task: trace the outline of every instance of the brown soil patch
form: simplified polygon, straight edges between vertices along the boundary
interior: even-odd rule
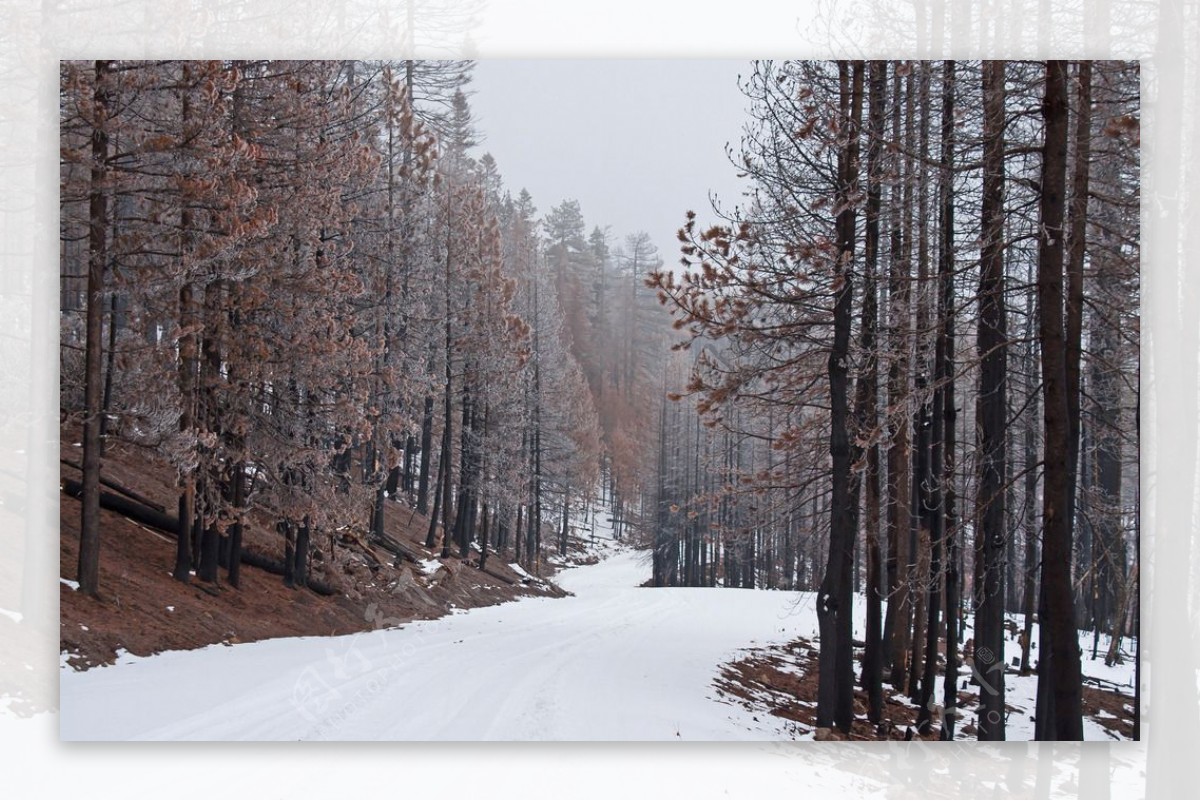
[[[817,647],[805,637],[784,645],[748,649],[747,655],[724,665],[714,684],[719,695],[731,698],[748,710],[768,714],[790,721],[782,727],[794,737],[814,735],[819,739],[882,740],[904,740],[908,731],[912,731],[914,739],[937,740],[939,736],[936,719],[932,732],[924,736],[916,735],[917,706],[897,699],[901,695],[885,684],[883,689],[884,709],[881,724],[875,725],[866,720],[868,700],[865,691],[856,687],[854,705],[856,718],[848,735],[818,729],[816,722],[818,675]],[[1083,714],[1114,734],[1113,739],[1133,739],[1132,709],[1133,699],[1126,695],[1085,685],[1083,689]],[[978,705],[978,694],[971,690],[959,690],[958,706],[961,711],[956,733],[961,737],[974,737],[977,731],[969,711]],[[1021,712],[1009,705],[1008,712]]]
[[[1106,730],[1115,739],[1133,740],[1134,731],[1132,710],[1136,700],[1131,696],[1090,686],[1085,684],[1082,689],[1082,708],[1084,717],[1089,718]]]
[[[749,655],[724,666],[715,684],[719,692],[739,698],[747,709],[759,709],[793,723],[785,727],[793,736],[811,734],[817,731],[816,708],[818,681],[817,648],[809,639],[800,638],[786,645],[751,649]],[[937,739],[936,732],[923,738],[915,734],[916,707],[891,698],[894,694],[885,684],[884,693],[884,714],[881,723],[876,725],[866,720],[867,700],[865,691],[856,688],[854,703],[856,718],[848,738],[836,732],[833,736],[837,739],[866,740],[904,740],[907,728],[912,728],[914,739]]]
[[[72,665],[80,668],[114,661],[119,648],[137,655],[286,636],[337,635],[442,616],[451,610],[497,604],[525,595],[565,595],[553,583],[526,581],[508,566],[511,555],[489,555],[486,573],[477,568],[478,554],[466,561],[451,557],[431,576],[410,562],[393,567],[391,554],[379,549],[325,538],[317,543],[311,566],[312,576],[340,590],[329,598],[306,589],[289,589],[277,575],[243,564],[240,587],[229,586],[223,568],[217,583],[179,582],[171,578],[176,545],[174,538],[108,510],[101,510],[100,597],[91,598],[60,584],[60,644]],[[140,450],[118,443],[105,455],[103,475],[172,510],[176,499],[171,469]],[[429,521],[402,503],[388,503],[384,523],[388,535],[427,559],[438,556],[422,546]],[[74,580],[78,557],[79,500],[60,492],[60,576]],[[283,557],[283,541],[268,520],[253,518],[244,535],[245,548],[278,559]],[[62,430],[62,459],[75,462],[81,459],[78,431]],[[78,480],[80,472],[64,463],[61,475]]]

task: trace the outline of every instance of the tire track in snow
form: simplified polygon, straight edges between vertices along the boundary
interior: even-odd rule
[[[639,587],[650,571],[642,554],[619,550],[601,563],[565,571],[559,581],[576,596],[562,599],[531,598],[389,629],[334,638],[296,638],[165,654],[80,673],[62,672],[63,739],[398,739],[402,740],[555,739],[771,739],[770,733],[747,731],[726,706],[708,698],[719,664],[750,644],[785,640],[816,626],[814,615],[795,611],[796,593],[700,588],[649,589]]]

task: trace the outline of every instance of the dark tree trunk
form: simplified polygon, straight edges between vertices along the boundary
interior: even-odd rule
[[[939,261],[941,348],[937,373],[942,395],[943,441],[940,451],[943,464],[936,477],[940,492],[941,533],[945,546],[944,584],[945,666],[943,702],[944,716],[941,740],[953,740],[957,711],[958,631],[960,604],[960,560],[957,535],[955,475],[957,432],[956,384],[955,380],[954,205],[953,179],[955,138],[954,131],[956,65],[954,61],[946,61],[943,80],[941,194],[941,227]]]
[[[455,517],[454,539],[458,546],[459,557],[464,560],[468,558],[472,532],[473,484],[474,460],[472,440],[472,399],[469,387],[464,384],[462,404],[460,440],[460,465],[458,497],[458,506]]]
[[[202,581],[213,583],[217,581],[219,569],[219,553],[220,535],[214,519],[203,526],[201,541],[200,560],[197,567],[197,578]]]
[[[1004,612],[1017,613],[1021,611],[1021,590],[1023,586],[1023,580],[1018,580],[1018,564],[1017,551],[1019,518],[1016,513],[1017,507],[1017,483],[1015,473],[1016,434],[1017,430],[1012,404],[1013,398],[1012,393],[1006,393],[1008,397],[1008,406],[1005,419],[1006,454],[1004,483],[1006,496],[1005,504],[1006,528],[1005,577],[1003,583],[1005,590]],[[1008,349],[1006,344],[1006,358]],[[982,581],[977,585],[982,586]]]
[[[372,483],[376,484],[370,512],[370,534],[373,539],[381,538],[385,533],[384,525],[385,515],[384,503],[387,497],[386,482],[379,482],[377,471],[372,477]],[[376,460],[379,452],[376,452]]]
[[[1089,382],[1091,392],[1095,447],[1094,453],[1096,505],[1100,509],[1096,517],[1094,544],[1096,563],[1097,616],[1102,628],[1111,635],[1115,632],[1120,613],[1119,588],[1126,571],[1125,545],[1121,527],[1122,459],[1122,440],[1126,434],[1121,428],[1121,375],[1116,367],[1120,336],[1119,322],[1104,315],[1095,315],[1091,329]],[[1105,279],[1112,279],[1110,261],[1112,257],[1102,247],[1099,254],[1097,271],[1103,284]]]
[[[431,395],[426,395],[424,402],[424,410],[422,419],[421,438],[421,448],[419,468],[417,498],[417,511],[423,515],[428,514],[428,506],[431,452],[432,448],[432,431],[434,400]]]
[[[439,461],[433,493],[434,501],[433,509],[429,519],[425,547],[431,550],[435,548],[437,543],[437,529],[441,508],[441,490],[443,482],[446,481],[446,466],[447,456],[445,452],[445,440],[443,436],[443,454]]]
[[[654,587],[662,587],[666,585],[666,573],[665,562],[666,558],[668,517],[666,491],[667,452],[666,447],[666,416],[667,400],[665,391],[661,396],[659,414],[657,488],[655,510],[656,511],[653,537],[654,547],[652,553],[652,583]]]
[[[535,575],[540,575],[541,532],[542,516],[542,437],[541,417],[542,409],[540,359],[540,325],[539,290],[536,278],[533,285],[534,324],[532,333],[533,347],[533,429],[531,441],[533,469],[534,471],[531,502],[528,517],[529,532],[526,547],[526,558]]]
[[[200,562],[203,543],[203,532],[202,521],[201,500],[205,495],[205,487],[203,474],[196,479],[195,503],[193,509],[193,514],[190,525],[191,529],[191,564],[198,568]]]
[[[924,588],[926,617],[924,630],[923,661],[914,660],[914,671],[922,664],[916,727],[922,735],[930,733],[935,701],[936,670],[942,591],[942,548],[945,522],[942,499],[942,479],[944,467],[945,423],[945,406],[946,396],[943,387],[935,387],[928,431],[927,470],[928,488],[921,506],[922,529],[929,533],[929,567]],[[935,357],[935,374],[940,375],[940,368],[944,358],[944,339],[938,336]]]
[[[921,682],[924,659],[930,577],[930,534],[927,511],[930,476],[930,466],[931,411],[929,402],[924,400],[918,410],[915,435],[914,466],[912,473],[912,505],[914,520],[914,533],[911,546],[915,561],[913,594],[914,598],[913,630],[911,640],[912,650],[910,662],[907,693],[914,704],[921,703]],[[916,380],[917,393],[923,396],[927,388],[923,374],[918,374]]]
[[[981,586],[977,590],[979,602],[975,618],[974,668],[980,683],[980,709],[978,719],[979,740],[1005,740],[1004,717],[1004,571],[1008,546],[1004,479],[1007,474],[1007,328],[1004,301],[1003,202],[1004,180],[1004,61],[983,62],[984,133],[981,266],[979,298],[981,316],[976,339],[981,362],[979,390],[976,407],[976,425],[979,439],[978,532]]]
[[[490,533],[489,528],[493,517],[490,513],[489,505],[485,504],[483,508],[483,517],[481,525],[480,546],[480,557],[479,564],[480,570],[485,570],[489,549],[489,537]]]
[[[178,382],[179,386],[181,411],[178,430],[187,438],[194,425],[195,401],[195,384],[196,334],[189,330],[193,325],[194,306],[193,288],[186,276],[179,291],[178,304],[180,325],[186,332],[179,339]],[[195,513],[196,481],[195,471],[190,469],[182,475],[179,502],[179,527],[176,558],[173,574],[174,578],[183,582],[188,582],[192,563],[192,526]],[[192,226],[192,211],[185,202],[180,217],[181,233],[186,247]],[[190,102],[186,93],[186,85],[191,78],[186,62],[183,68],[183,81],[185,85],[183,105],[183,120],[185,127],[190,123]]]
[[[932,478],[930,473],[931,409],[928,391],[930,364],[928,338],[930,327],[929,290],[929,200],[927,171],[925,167],[929,162],[930,99],[929,95],[931,68],[927,62],[916,64],[917,99],[915,105],[919,110],[916,177],[917,207],[917,276],[915,385],[920,402],[914,437],[917,441],[913,456],[911,511],[913,516],[914,529],[910,542],[913,562],[915,566],[912,648],[909,671],[908,694],[914,703],[920,703],[920,683],[924,658],[928,592],[930,580],[930,531],[927,517],[928,493]]]
[[[293,576],[294,585],[301,588],[306,587],[308,583],[308,560],[310,548],[311,536],[310,520],[306,515],[296,531]]]
[[[570,496],[570,489],[568,485],[564,491],[559,542],[559,552],[561,556],[567,555],[569,524]]]
[[[384,497],[391,498],[395,498],[402,488],[407,488],[407,473],[406,468],[409,461],[408,456],[409,451],[406,450],[402,463],[391,468],[388,472],[384,487]],[[384,530],[381,523],[380,531]]]
[[[886,63],[872,60],[870,67],[868,124],[867,179],[864,250],[863,303],[860,338],[864,359],[856,390],[857,424],[860,440],[869,438],[865,482],[865,497],[866,627],[862,682],[868,698],[868,720],[878,724],[882,718],[882,689],[883,639],[882,600],[883,580],[879,537],[880,465],[879,445],[875,442],[878,425],[878,373],[876,335],[877,317],[876,271],[878,262],[882,167],[880,162],[884,129],[884,107],[886,79]]]
[[[517,564],[521,564],[522,548],[522,541],[525,535],[524,522],[524,504],[518,504],[517,508],[515,526],[513,533],[514,556],[514,560]]]
[[[83,430],[82,499],[78,571],[79,591],[94,596],[98,593],[100,537],[100,491],[101,449],[100,426],[103,407],[101,372],[102,359],[103,307],[107,249],[108,204],[105,186],[108,150],[107,116],[111,99],[107,84],[111,63],[97,60],[94,65],[94,99],[96,116],[91,139],[92,162],[89,195],[89,244],[85,354],[85,414]]]
[[[295,587],[295,524],[290,520],[283,520],[277,523],[277,530],[284,538],[283,584],[290,588]]]
[[[937,339],[935,349],[935,385],[928,437],[928,488],[925,499],[920,508],[924,521],[923,528],[929,532],[929,570],[925,593],[926,616],[924,654],[917,719],[917,731],[925,735],[931,731],[932,716],[936,704],[935,695],[936,672],[943,586],[943,547],[946,531],[945,505],[944,501],[947,452],[947,421],[952,417],[948,409],[948,394],[945,382],[948,375],[948,345],[943,328]],[[945,320],[944,294],[939,297],[939,318]]]
[[[1091,125],[1091,61],[1080,61],[1078,65],[1076,126],[1070,209],[1069,248],[1066,259],[1067,290],[1065,320],[1065,378],[1067,413],[1067,492],[1065,514],[1069,527],[1074,530],[1081,426],[1080,417],[1084,262],[1085,258],[1089,180]]]
[[[891,266],[888,291],[891,362],[889,368],[887,399],[892,434],[888,454],[888,497],[887,518],[889,561],[889,593],[888,616],[892,621],[890,629],[885,619],[885,631],[891,631],[885,658],[891,667],[890,682],[898,692],[905,687],[908,674],[912,627],[912,603],[913,559],[912,536],[910,416],[906,410],[908,391],[910,320],[910,291],[912,240],[911,228],[913,196],[911,156],[904,156],[894,170],[902,179],[903,195],[898,187],[891,190],[894,207],[891,236]],[[905,150],[912,154],[915,144],[913,78],[911,70],[905,80]],[[900,143],[900,79],[895,79],[892,124],[892,139]]]
[[[223,324],[222,295],[222,281],[214,280],[206,287],[203,308],[204,333],[201,342],[200,379],[198,397],[202,411],[202,426],[223,441],[228,441],[224,428],[224,411],[221,407],[219,395],[221,388],[221,340]],[[217,523],[216,508],[206,508],[201,515],[201,529],[200,558],[197,568],[197,579],[214,584],[218,579],[220,560],[220,533]],[[208,494],[210,499],[219,498],[223,503],[228,493],[228,481],[218,460],[210,448],[205,448],[205,484],[213,490]]]
[[[817,600],[820,640],[817,727],[835,726],[848,733],[853,722],[852,579],[855,534],[857,526],[857,505],[852,474],[853,457],[850,430],[848,359],[852,318],[853,292],[852,268],[856,211],[851,199],[857,190],[858,130],[861,119],[863,64],[839,62],[841,112],[848,126],[846,149],[839,153],[840,210],[837,220],[839,259],[833,319],[834,340],[828,360],[831,406],[830,452],[832,463],[832,495],[828,562]]]
[[[1071,456],[1066,347],[1063,318],[1063,244],[1068,127],[1067,122],[1067,71],[1065,61],[1047,62],[1043,115],[1045,122],[1045,145],[1042,170],[1038,262],[1038,314],[1043,372],[1044,467],[1042,593],[1045,600],[1040,647],[1043,655],[1039,669],[1039,686],[1046,682],[1054,709],[1051,715],[1038,714],[1038,739],[1082,740],[1080,665],[1071,582],[1072,536],[1069,497],[1071,469],[1067,459],[1055,455]]]
[[[114,291],[111,295],[109,318],[107,350],[105,354],[105,365],[103,387],[102,412],[100,416],[99,430],[100,450],[102,457],[108,445],[108,430],[112,406],[112,397],[114,382],[117,333],[121,325],[121,318],[120,301],[118,293]],[[114,225],[114,239],[116,237]]]
[[[1038,477],[1037,424],[1039,405],[1037,394],[1040,373],[1034,353],[1034,318],[1033,293],[1026,295],[1026,312],[1025,344],[1022,350],[1023,375],[1027,376],[1028,403],[1022,416],[1023,437],[1024,479],[1022,518],[1024,522],[1024,561],[1022,610],[1024,618],[1020,675],[1027,676],[1032,672],[1031,651],[1035,610],[1039,597],[1037,592],[1040,569],[1039,546],[1039,532],[1036,523],[1040,511],[1036,502]]]
[[[442,452],[440,458],[439,477],[439,485],[441,492],[442,541],[440,555],[443,560],[450,556],[453,536],[451,508],[452,508],[452,470],[453,448],[450,417],[451,411],[451,403],[448,392],[445,403],[447,415],[443,433]]]
[[[232,485],[231,489],[232,503],[236,517],[230,529],[230,539],[229,554],[227,566],[227,575],[229,583],[235,587],[239,587],[240,577],[240,568],[242,560],[243,534],[243,517],[245,506],[245,462],[237,462],[234,467],[234,472],[231,478]]]
[[[448,558],[451,552],[452,532],[452,522],[451,518],[453,474],[452,466],[453,452],[452,424],[453,420],[453,384],[452,380],[453,354],[453,345],[451,321],[451,278],[449,242],[447,242],[448,251],[445,263],[444,278],[444,376],[445,380],[443,417],[444,421],[443,440],[441,457],[444,468],[444,474],[441,482],[442,494],[443,538],[440,558]]]

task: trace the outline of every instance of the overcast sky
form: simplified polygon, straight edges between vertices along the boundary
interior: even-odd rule
[[[696,211],[701,222],[712,219],[707,193],[714,192],[726,206],[738,202],[742,184],[725,154],[726,143],[738,146],[746,103],[737,86],[738,75],[749,72],[749,62],[738,60],[494,60],[479,60],[474,70],[472,110],[484,140],[478,152],[491,152],[507,187],[516,195],[522,187],[529,191],[541,216],[565,199],[578,199],[589,228],[610,225],[613,245],[640,229],[650,234],[666,264],[675,264],[679,256],[675,235],[689,209]]]

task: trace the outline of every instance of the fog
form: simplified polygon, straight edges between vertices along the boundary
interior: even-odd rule
[[[726,155],[727,145],[738,146],[747,103],[738,88],[738,76],[749,73],[750,62],[739,60],[493,60],[476,62],[470,102],[482,140],[478,153],[491,153],[507,186],[516,194],[522,187],[530,191],[540,216],[565,199],[578,199],[589,227],[610,226],[613,245],[640,229],[650,234],[666,264],[675,264],[679,255],[676,233],[690,209],[702,220],[712,219],[710,193],[726,207],[739,202],[743,184]]]

